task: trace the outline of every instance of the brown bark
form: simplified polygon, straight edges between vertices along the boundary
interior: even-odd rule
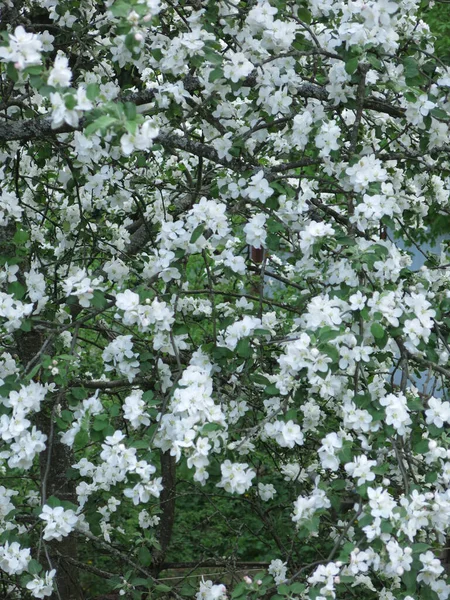
[[[69,480],[66,475],[68,468],[74,463],[72,450],[61,443],[58,435],[55,434],[51,415],[40,413],[39,423],[41,430],[45,432],[48,437],[47,449],[40,455],[41,493],[42,499],[54,496],[61,500],[68,501],[76,504],[77,499],[73,480]],[[73,535],[69,535],[60,542],[56,541],[47,542],[53,568],[57,569],[56,579],[60,598],[66,600],[79,600],[83,597],[79,589],[78,574],[76,567],[63,559],[59,553],[77,560],[77,544],[76,539]],[[59,597],[55,593],[51,598],[55,600]]]
[[[43,406],[41,411],[36,415],[36,425],[47,437],[46,450],[40,454],[41,500],[43,505],[51,495],[61,500],[69,501],[75,504],[77,500],[74,482],[66,477],[67,471],[74,461],[72,450],[61,443],[54,426],[54,404],[63,402],[65,396],[61,394],[54,399],[52,406]],[[77,569],[62,559],[59,553],[77,559],[77,545],[75,537],[69,535],[60,542],[56,541],[46,542],[50,563],[47,567],[57,569],[56,582],[58,591],[51,596],[51,600],[79,600],[83,598],[79,587]],[[18,332],[15,337],[19,359],[24,367],[39,353],[45,341],[45,334],[39,331],[33,330],[29,332]],[[58,549],[58,555],[54,551]]]
[[[160,548],[154,554],[154,575],[157,576],[162,567],[171,540],[175,516],[176,468],[176,464],[175,457],[170,455],[169,451],[160,453],[160,460],[163,489],[160,496],[160,507],[162,512],[161,516],[159,534],[159,540]]]

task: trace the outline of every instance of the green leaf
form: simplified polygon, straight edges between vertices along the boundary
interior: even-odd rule
[[[252,374],[250,378],[255,384],[260,385],[269,386],[270,382],[264,375],[257,373],[253,374]]]
[[[352,443],[348,441],[344,441],[342,449],[338,452],[338,456],[341,462],[344,464],[351,462],[352,458]]]
[[[349,74],[351,75],[356,72],[359,62],[359,58],[357,57],[353,57],[348,60],[345,65],[345,71]]]
[[[291,591],[290,586],[289,586],[285,584],[282,584],[278,586],[277,590],[279,594],[284,595],[290,595]]]
[[[129,3],[125,2],[122,0],[117,0],[110,8],[111,13],[116,17],[127,17],[131,11],[131,7]]]
[[[428,483],[435,483],[438,477],[438,473],[433,471],[432,472],[428,472],[425,476],[425,482]]]
[[[373,54],[369,53],[367,56],[367,60],[376,70],[381,71],[383,70],[383,65],[381,61]]]
[[[61,413],[61,418],[67,423],[71,423],[73,419],[73,415],[72,411],[68,410],[63,410]]]
[[[242,338],[238,343],[236,349],[237,355],[243,358],[250,358],[252,355],[252,349],[251,347],[249,338]]]
[[[58,498],[54,496],[50,496],[46,501],[45,504],[51,507],[51,508],[55,508],[61,506],[61,502]]]
[[[220,65],[223,63],[223,59],[222,55],[221,55],[210,48],[206,46],[205,46],[204,50],[204,54],[207,61],[215,65]]]
[[[353,583],[353,582],[355,579],[355,577],[350,575],[341,575],[340,578],[340,583],[344,584]]]
[[[34,65],[27,67],[24,71],[24,73],[31,75],[40,75],[43,69],[42,65]]]
[[[290,587],[292,593],[297,594],[301,594],[304,592],[305,588],[305,584],[300,583],[298,582],[294,582]]]
[[[280,395],[280,391],[276,385],[274,384],[270,384],[272,385],[267,386],[264,391],[265,394],[271,396],[278,396]]]
[[[325,354],[332,359],[333,364],[338,364],[339,362],[340,357],[337,348],[329,344],[322,344],[319,348],[321,352]]]
[[[413,449],[415,453],[420,454],[424,454],[428,452],[429,450],[429,440],[427,439],[423,439],[413,445]]]
[[[20,329],[23,331],[27,332],[31,331],[32,327],[32,320],[30,319],[25,319],[22,323]]]
[[[164,56],[164,55],[161,49],[159,48],[155,48],[151,50],[151,54],[156,61],[161,61]]]
[[[166,592],[170,592],[172,588],[165,584],[157,584],[154,589],[155,591]]]
[[[431,115],[437,119],[442,120],[448,121],[450,117],[450,115],[444,110],[440,108],[433,108],[431,111]]]
[[[180,590],[179,589],[179,594],[182,596],[191,597],[195,595],[196,595],[197,591],[196,589],[192,587],[189,583],[184,583]]]
[[[75,107],[77,103],[77,99],[73,95],[69,94],[66,94],[64,97],[64,101],[65,105],[68,110],[73,110]]]
[[[354,549],[355,548],[355,544],[351,542],[346,542],[343,546],[340,553],[339,558],[342,562],[347,562],[349,558],[351,553]]]
[[[138,553],[138,557],[140,564],[146,567],[150,565],[152,561],[152,557],[150,552],[146,546],[143,546],[139,549]]]
[[[31,559],[28,563],[27,568],[28,572],[32,575],[36,575],[40,573],[42,571],[42,567],[40,563],[36,560],[35,559]]]
[[[34,88],[39,90],[43,84],[44,82],[41,76],[37,75],[31,75],[29,78],[30,85]],[[33,113],[29,114],[25,113],[26,116],[33,116]]]
[[[225,347],[217,347],[212,351],[212,355],[214,359],[218,361],[223,360],[228,360],[234,358],[234,353],[229,349]]]
[[[219,79],[220,79],[224,77],[224,73],[222,68],[216,67],[210,72],[209,77],[208,79],[210,83],[213,83]]]
[[[412,571],[407,571],[403,574],[402,579],[408,591],[415,592],[417,587],[417,572],[414,570],[410,570]]]
[[[17,228],[15,233],[13,237],[13,241],[17,246],[21,246],[27,242],[29,238],[29,232],[25,230],[20,227],[20,225],[17,225]]]
[[[343,479],[336,479],[331,483],[331,487],[335,490],[341,490],[345,489],[346,485],[346,481]]]
[[[203,425],[202,430],[203,433],[211,432],[221,430],[224,428],[219,424],[217,423],[205,423],[207,424]]]
[[[136,134],[138,128],[138,124],[137,121],[126,121],[124,125],[128,133],[133,136]]]
[[[297,15],[299,19],[308,25],[311,23],[312,17],[311,13],[307,9],[303,7],[299,7],[297,10]]]
[[[152,582],[152,580],[150,579],[145,579],[140,577],[136,577],[132,579],[130,583],[135,586],[145,586],[149,587],[149,586]]]
[[[135,104],[131,102],[125,102],[123,106],[125,115],[126,116],[128,120],[133,121],[136,119],[136,115],[137,113]]]
[[[372,399],[370,395],[371,394],[358,394],[354,397],[354,401],[358,408],[362,408],[364,409],[368,407],[372,404]]]
[[[273,218],[269,218],[266,223],[267,230],[271,233],[276,233],[278,232],[285,231],[286,227],[286,225]]]
[[[409,91],[404,94],[405,98],[408,102],[413,103],[417,102],[417,97],[413,92]],[[383,219],[388,218],[390,218],[385,216]]]
[[[391,533],[393,529],[393,527],[389,520],[382,520],[380,528],[382,533]]]
[[[109,415],[112,417],[117,417],[120,413],[120,407],[116,404],[114,404],[110,406],[109,411]]]
[[[385,336],[385,331],[383,327],[378,323],[373,323],[371,326],[371,332],[375,339],[381,339]]]
[[[92,426],[94,430],[95,431],[103,431],[108,425],[108,419],[107,415],[101,415],[96,417],[95,418]]]
[[[11,282],[8,286],[8,293],[12,295],[14,295],[15,299],[20,300],[25,296],[26,290],[25,286],[20,283],[19,281]]]
[[[149,449],[149,441],[147,440],[137,440],[130,443],[131,447],[138,449]]]
[[[74,442],[76,448],[82,448],[86,446],[89,442],[89,435],[87,431],[83,429],[82,429],[76,434]]]
[[[274,234],[270,233],[267,235],[266,242],[267,248],[273,251],[275,251],[279,250],[280,246],[280,240],[278,236]]]
[[[91,101],[95,101],[98,97],[100,93],[100,88],[98,84],[94,83],[91,83],[87,85],[86,90],[86,94],[87,98]]]
[[[10,62],[8,62],[6,68],[6,72],[8,77],[15,83],[17,82],[19,77],[17,69],[14,67],[14,63]]]
[[[93,295],[93,297],[91,301],[93,307],[94,307],[101,310],[102,309],[107,305],[107,301],[104,295],[104,293],[98,290],[94,290]]]
[[[253,332],[253,336],[260,337],[270,336],[271,335],[269,330],[257,328]]]
[[[331,340],[336,338],[337,336],[341,335],[341,331],[338,329],[333,329],[328,326],[326,326],[319,329],[318,336],[319,340],[321,343],[325,343]]]
[[[88,136],[100,130],[105,130],[109,128],[109,127],[117,122],[117,119],[108,115],[103,115],[97,119],[92,123],[87,126],[84,130],[84,135]]]
[[[234,600],[241,597],[242,596],[246,596],[248,592],[248,587],[246,583],[244,582],[240,582],[240,583],[236,585],[231,594],[231,598]]]
[[[410,410],[415,411],[420,411],[424,410],[425,407],[424,407],[423,403],[419,397],[413,399],[408,401],[408,406]]]
[[[26,381],[31,381],[37,373],[41,368],[41,363],[38,363],[38,364],[34,366],[32,370],[28,373],[26,377]]]
[[[81,387],[75,387],[71,389],[71,393],[74,398],[78,400],[82,400],[86,398],[88,395],[88,393],[86,389]]]
[[[373,517],[369,513],[358,520],[358,524],[360,528],[362,528],[373,523]]]
[[[403,62],[404,72],[405,77],[408,78],[413,78],[419,75],[419,71],[417,61],[412,57],[406,57]]]
[[[192,244],[193,244],[198,240],[203,233],[204,231],[204,224],[199,224],[193,231],[191,235],[190,242]]]

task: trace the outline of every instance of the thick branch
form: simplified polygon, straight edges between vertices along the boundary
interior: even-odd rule
[[[65,124],[52,130],[50,117],[39,117],[39,118],[17,121],[6,121],[0,122],[0,142],[17,141],[26,141],[34,139],[43,139],[59,133],[64,133],[83,129],[84,121],[80,120],[79,126],[75,128]],[[372,97],[364,100],[364,108],[388,114],[394,117],[404,117],[405,110]],[[329,96],[323,87],[308,82],[298,87],[296,94],[303,98],[314,98],[326,102]],[[152,102],[155,95],[155,90],[146,90],[132,94],[124,95],[121,100],[133,102],[138,106]],[[178,146],[176,137],[163,135],[156,142],[175,148],[184,149],[189,152],[193,151],[188,147]],[[190,92],[199,91],[201,87],[199,79],[189,76],[184,79],[184,88]],[[216,159],[210,159],[230,167],[225,159],[219,160],[217,154],[213,149],[208,147],[208,153],[200,154],[206,158],[211,158],[207,155],[210,151],[215,153]],[[243,86],[256,85],[256,78],[252,75],[243,82]],[[179,142],[184,145],[188,140]],[[194,154],[201,155],[195,150]],[[177,138],[181,141],[186,138]]]
[[[204,567],[211,568],[215,567],[222,568],[228,568],[231,566],[235,568],[246,569],[262,569],[266,568],[271,564],[268,562],[256,562],[240,561],[234,562],[234,561],[206,560],[205,561],[191,562],[171,562],[163,563],[161,570],[190,569]]]
[[[155,566],[158,572],[167,552],[171,540],[173,527],[175,518],[175,504],[176,498],[175,494],[176,480],[176,464],[175,457],[171,455],[169,451],[160,453],[160,460],[163,489],[161,493],[160,500],[161,515],[159,537],[160,549],[154,552]]]

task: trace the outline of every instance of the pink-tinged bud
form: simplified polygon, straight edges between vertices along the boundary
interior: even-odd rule
[[[144,22],[148,22],[152,19],[152,15],[150,14],[148,14],[144,16],[143,19]]]
[[[258,581],[256,582],[258,585],[262,585],[263,581],[262,583],[262,580],[258,579],[260,580],[256,580]]]
[[[135,40],[139,42],[143,41],[144,38],[142,34],[140,33],[136,33],[134,37]]]
[[[335,584],[339,584],[340,582],[340,576],[335,576],[334,578],[334,582]]]
[[[243,577],[244,582],[250,585],[252,583],[252,579],[248,576],[247,575]]]

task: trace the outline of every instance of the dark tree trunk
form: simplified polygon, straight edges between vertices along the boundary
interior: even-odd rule
[[[50,496],[76,504],[77,500],[74,481],[67,479],[67,471],[74,462],[73,453],[70,448],[62,444],[54,426],[54,412],[56,403],[64,404],[64,393],[57,395],[50,405],[42,406],[42,410],[36,415],[35,424],[47,437],[46,450],[40,454],[41,500],[43,505]],[[77,559],[77,545],[75,536],[70,535],[59,542],[55,540],[45,542],[50,560],[48,567],[57,569],[56,584],[58,588],[59,596],[55,591],[50,600],[79,600],[83,598],[79,585],[77,569],[71,564],[65,563],[63,556]],[[45,335],[39,331],[33,330],[29,332],[18,332],[15,337],[20,361],[24,367],[32,361],[40,351],[45,341]],[[42,562],[45,556],[40,556]]]
[[[160,460],[163,489],[160,496],[160,507],[162,512],[160,521],[159,538],[160,549],[155,552],[153,556],[154,560],[154,567],[153,571],[155,576],[158,575],[164,561],[171,540],[175,516],[176,480],[176,464],[175,457],[170,455],[169,451],[160,453]]]

